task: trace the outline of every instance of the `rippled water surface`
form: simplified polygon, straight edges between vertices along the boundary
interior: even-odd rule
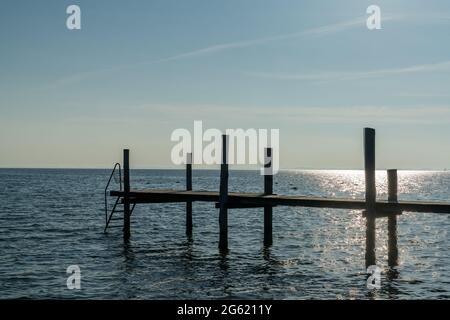
[[[450,299],[450,235],[450,215],[437,214],[405,213],[398,220],[400,264],[394,273],[387,268],[387,227],[385,219],[377,219],[377,263],[382,269],[381,289],[374,292],[367,291],[364,264],[364,221],[359,211],[279,207],[274,209],[274,245],[267,250],[262,246],[263,228],[263,209],[229,210],[229,255],[221,255],[218,250],[218,211],[212,203],[193,203],[194,234],[191,240],[185,236],[185,204],[138,204],[132,216],[132,239],[124,245],[120,228],[112,229],[107,235],[103,234],[104,221],[103,198],[104,187],[109,175],[109,170],[22,170],[4,169],[0,172],[0,298],[51,298],[176,299],[180,298],[209,299],[221,298],[284,299],[355,299],[377,298],[386,299]],[[283,171],[275,177],[274,193],[362,198],[364,189],[363,173],[356,171]],[[399,172],[399,199],[429,199],[450,201],[450,172]],[[168,170],[136,170],[131,173],[134,188],[184,188],[184,171]],[[262,192],[262,179],[257,171],[235,171],[230,173],[230,191],[245,191]],[[219,176],[218,171],[194,170],[194,190],[218,190]],[[81,290],[68,290],[66,286],[66,267],[76,264],[82,269]],[[386,198],[386,175],[381,171],[377,174],[379,198]]]

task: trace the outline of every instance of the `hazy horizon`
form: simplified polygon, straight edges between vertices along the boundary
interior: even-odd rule
[[[110,167],[0,167],[0,170],[70,170],[112,170],[112,166]],[[362,168],[356,169],[348,168],[280,168],[279,171],[324,171],[353,172],[360,172],[365,170]],[[174,166],[172,167],[131,167],[130,170],[179,170],[183,171],[186,168],[178,166]],[[418,168],[420,169],[409,169],[397,169],[400,172],[447,172],[450,170],[448,168],[436,169]],[[228,171],[259,171],[261,168],[250,168],[235,166],[230,166]],[[196,170],[217,171],[220,170],[220,166],[216,165],[217,166],[193,167],[194,172]],[[377,168],[376,172],[384,172],[391,169],[395,169],[397,168]]]

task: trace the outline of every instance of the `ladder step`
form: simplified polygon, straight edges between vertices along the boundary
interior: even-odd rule
[[[111,218],[110,221],[121,220],[123,220],[123,216],[122,218],[118,217],[116,218]]]
[[[118,212],[122,212],[123,214],[124,210],[114,210],[114,213]]]
[[[107,229],[112,228],[123,228],[123,226],[119,225],[110,225],[110,227],[109,225]]]

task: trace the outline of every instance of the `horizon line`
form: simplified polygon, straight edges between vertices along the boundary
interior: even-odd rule
[[[109,167],[4,167],[0,166],[0,170],[113,170]],[[279,171],[363,171],[366,169],[362,168],[357,169],[355,168],[309,168],[305,167],[303,168],[280,168]],[[439,169],[433,168],[382,168],[380,169],[376,169],[376,171],[385,171],[389,170],[408,171],[437,172],[446,172],[450,171],[450,168],[443,168]],[[138,167],[130,168],[130,170],[186,170],[185,168],[177,167]],[[220,165],[213,165],[209,168],[204,166],[200,167],[193,168],[193,170],[215,171],[220,170]],[[258,171],[262,168],[238,168],[230,166],[229,171]]]

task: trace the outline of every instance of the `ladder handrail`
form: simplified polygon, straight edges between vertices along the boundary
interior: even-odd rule
[[[110,184],[116,170],[118,167],[119,175],[119,183],[120,191],[122,191],[122,178],[121,167],[120,163],[115,163],[114,167],[113,168],[108,181],[106,185],[104,193],[105,199],[105,218],[106,224],[108,221],[108,213],[107,194],[108,188]]]

